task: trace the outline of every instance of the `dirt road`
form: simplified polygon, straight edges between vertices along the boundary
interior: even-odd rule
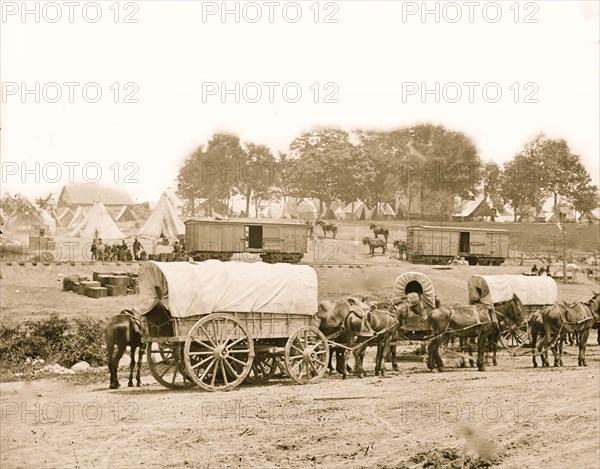
[[[588,368],[576,367],[575,347],[567,347],[566,367],[532,370],[530,357],[511,357],[502,352],[498,367],[489,367],[487,372],[456,368],[443,373],[428,373],[424,364],[403,362],[398,373],[390,372],[384,377],[348,378],[328,377],[318,384],[302,386],[285,379],[254,387],[245,385],[227,393],[212,393],[196,390],[176,392],[160,387],[150,376],[144,376],[144,386],[110,391],[102,373],[85,378],[61,378],[1,384],[2,434],[1,467],[84,467],[308,468],[487,467],[482,458],[501,468],[600,468],[600,349],[590,344]]]

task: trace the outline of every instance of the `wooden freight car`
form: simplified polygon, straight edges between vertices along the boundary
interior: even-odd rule
[[[307,251],[308,231],[310,227],[306,222],[293,220],[285,221],[236,218],[231,220],[218,220],[190,219],[185,222],[185,244],[186,252],[196,260],[202,261],[209,259],[229,260],[234,253],[251,253],[260,255],[264,262],[273,263],[277,262],[298,263]]]
[[[407,231],[408,260],[414,263],[433,264],[446,264],[453,260],[455,256],[463,256],[472,265],[499,265],[508,257],[509,243],[509,230],[493,229],[482,229],[458,227],[428,226],[408,226]]]

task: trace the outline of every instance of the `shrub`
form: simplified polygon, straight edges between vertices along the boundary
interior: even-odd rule
[[[0,364],[4,367],[22,366],[28,358],[42,358],[48,363],[57,363],[66,367],[70,367],[80,361],[86,361],[93,366],[99,366],[105,364],[106,348],[104,342],[104,322],[87,318],[79,318],[72,321],[54,315],[44,320],[27,320],[23,324],[5,323],[0,324]]]

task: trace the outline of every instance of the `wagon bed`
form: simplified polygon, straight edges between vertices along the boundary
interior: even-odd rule
[[[245,380],[252,383],[267,381],[275,371],[277,357],[283,357],[288,376],[302,384],[318,381],[324,375],[329,352],[327,341],[318,329],[317,308],[317,277],[312,267],[277,264],[224,262],[210,260],[202,263],[169,263],[147,262],[139,269],[143,340],[147,343],[148,361],[152,374],[161,384],[174,389],[198,386],[211,391],[232,389]]]

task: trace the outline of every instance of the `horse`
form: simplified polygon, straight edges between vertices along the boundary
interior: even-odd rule
[[[446,336],[469,337],[477,337],[477,345],[478,351],[477,366],[479,371],[485,371],[484,356],[488,341],[495,344],[499,339],[500,327],[495,310],[493,306],[478,303],[470,306],[442,306],[431,311],[428,320],[433,333],[428,346],[428,354],[427,365],[430,370],[436,369],[443,371],[443,362],[439,353],[439,346],[445,340]],[[522,325],[524,311],[520,300],[515,294],[511,300],[513,307],[505,309],[506,318],[518,325]]]
[[[377,238],[380,233],[384,236],[386,242],[387,244],[389,234],[389,230],[387,228],[375,225],[376,224],[372,223],[370,225],[370,229],[374,231],[374,236]]]
[[[545,307],[541,312],[544,328],[544,338],[538,347],[540,354],[550,348],[552,349],[555,361],[555,366],[562,366],[562,347],[559,347],[557,359],[557,354],[556,346],[559,340],[567,333],[577,331],[579,334],[579,343],[578,366],[587,366],[585,358],[585,352],[590,330],[600,319],[600,293],[594,292],[593,297],[585,303],[579,302],[572,305],[567,305],[564,301]],[[550,366],[545,353],[542,357],[542,363],[545,367]]]
[[[327,223],[321,220],[318,220],[315,224],[319,226],[320,226],[323,231],[325,238],[327,238],[327,232],[330,231],[333,233],[333,238],[335,238],[337,233],[337,225],[336,225],[332,223]]]
[[[118,379],[118,370],[119,362],[127,346],[130,347],[131,360],[128,387],[133,387],[133,372],[135,365],[135,352],[138,348],[138,364],[136,376],[137,387],[141,387],[141,364],[144,351],[139,322],[140,322],[139,316],[134,312],[129,310],[123,310],[121,313],[110,318],[105,328],[105,337],[107,349],[107,361],[110,374],[110,389],[117,389],[120,385]],[[115,345],[118,349],[114,352]]]
[[[396,240],[393,242],[393,246],[398,249],[399,255],[399,260],[403,260],[403,253],[406,253],[407,249],[407,243],[404,241]]]
[[[399,330],[410,313],[421,316],[424,308],[420,295],[416,293],[409,293],[406,298],[396,299],[388,303],[372,304],[367,316],[367,320],[371,328],[376,334],[377,351],[376,355],[375,376],[384,376],[385,368],[383,361],[385,353],[388,348],[393,337],[397,335]],[[343,328],[346,333],[347,343],[359,346],[352,348],[356,366],[355,374],[360,378],[364,377],[363,359],[368,345],[361,345],[367,338],[360,336],[361,324],[361,319],[351,312],[345,319]],[[388,309],[380,309],[382,306]]]
[[[370,309],[369,305],[353,297],[349,297],[345,300],[335,301],[325,300],[319,303],[317,313],[317,317],[320,321],[319,328],[325,336],[329,336],[339,332],[347,316],[353,311],[358,311],[358,316],[362,317],[366,315]],[[346,377],[348,368],[345,362],[344,349],[340,347],[333,347],[329,356],[328,371],[333,372],[332,360],[335,352],[336,360],[336,371]],[[339,344],[344,344],[345,335],[340,339],[336,340]]]
[[[375,249],[380,248],[382,249],[382,256],[385,255],[386,249],[387,251],[387,246],[386,242],[378,238],[373,239],[369,237],[364,237],[362,241],[362,245],[368,245],[370,250],[371,257],[374,257],[375,253]]]

